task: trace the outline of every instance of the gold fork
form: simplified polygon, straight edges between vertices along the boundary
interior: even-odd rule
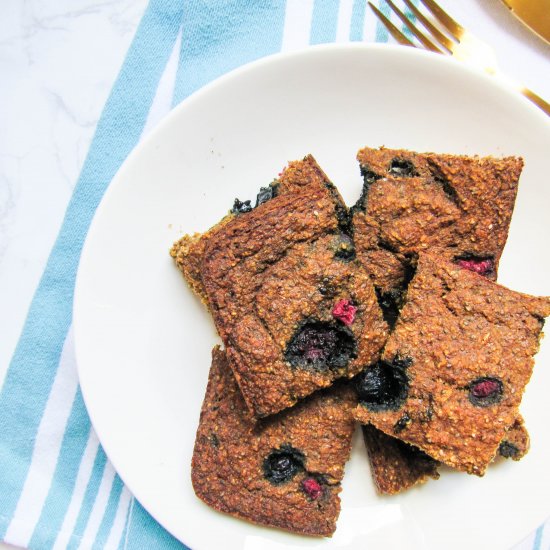
[[[504,77],[498,69],[495,55],[491,47],[466,30],[453,19],[433,0],[419,0],[421,2],[445,30],[449,33],[450,37],[442,32],[409,0],[402,0],[411,12],[430,34],[430,37],[416,27],[412,21],[396,6],[392,0],[385,0],[392,10],[425,48],[433,52],[443,54],[449,54],[461,61],[473,64],[492,75],[497,75],[526,97],[543,111],[550,116],[550,104],[529,89]],[[369,1],[369,5],[383,25],[398,43],[407,46],[418,47],[415,43],[408,38],[376,7]]]

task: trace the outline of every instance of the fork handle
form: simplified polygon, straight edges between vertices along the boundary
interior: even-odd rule
[[[550,104],[529,89],[524,87],[520,87],[520,92],[550,117]]]

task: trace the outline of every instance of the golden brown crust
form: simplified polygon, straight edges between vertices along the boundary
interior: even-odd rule
[[[499,261],[505,244],[515,201],[518,181],[523,165],[523,159],[514,157],[501,158],[420,153],[403,150],[363,148],[357,156],[367,180],[362,198],[354,210],[353,225],[358,258],[370,272],[376,287],[385,293],[403,287],[407,277],[407,267],[414,263],[417,253],[427,250],[451,261],[461,257],[492,258],[493,268],[486,276],[495,280]],[[408,164],[408,169],[390,169],[396,161]]]
[[[329,536],[334,532],[340,508],[339,492],[345,464],[349,457],[354,426],[350,411],[356,399],[352,392],[343,386],[315,394],[292,408],[268,419],[255,423],[246,406],[230,369],[224,352],[217,347],[212,352],[212,365],[196,438],[192,464],[192,484],[198,497],[215,509],[252,522],[307,535]],[[287,481],[277,484],[268,481],[264,474],[264,462],[272,451],[288,446],[304,454],[303,468]],[[312,477],[321,485],[321,493],[311,499],[304,490],[304,482]]]
[[[208,308],[208,299],[202,283],[201,270],[201,266],[205,248],[207,243],[215,239],[216,235],[227,222],[235,216],[232,214],[228,214],[220,222],[204,233],[195,233],[191,235],[185,235],[173,244],[170,253],[191,289],[201,300]]]
[[[202,282],[201,269],[202,261],[207,243],[216,242],[217,234],[227,222],[234,218],[235,214],[229,213],[205,233],[195,233],[191,235],[185,235],[173,244],[170,253],[191,289],[200,297],[202,302],[208,307],[208,299]],[[310,185],[317,185],[321,182],[329,182],[328,178],[317,164],[311,155],[307,155],[303,161],[292,161],[272,184],[276,187],[278,196],[296,192],[301,192]]]
[[[437,470],[439,463],[418,449],[382,432],[371,425],[362,426],[363,434],[369,457],[371,469],[371,474],[377,490],[381,494],[395,494],[426,481],[430,478],[439,479],[439,474]]]
[[[387,336],[387,329],[371,283],[367,274],[355,260],[337,258],[338,251],[349,246],[349,238],[340,232],[340,221],[347,211],[340,197],[311,156],[302,161],[291,163],[279,180],[286,191],[248,213],[236,216],[227,223],[206,243],[200,272],[218,331],[226,347],[231,366],[249,407],[257,417],[264,417],[284,409],[317,389],[331,385],[336,378],[353,376],[378,358]],[[298,368],[287,361],[285,353],[294,334],[308,321],[334,323],[332,308],[341,299],[351,300],[357,309],[354,322],[347,328],[355,340],[356,348],[349,362],[338,367],[321,369]],[[307,183],[301,186],[296,184],[303,176]],[[329,292],[322,292],[323,285],[331,288]]]
[[[525,386],[530,378],[542,328],[542,320],[550,314],[550,298],[538,298],[511,291],[484,278],[431,255],[421,254],[417,272],[408,289],[406,302],[396,326],[385,347],[383,358],[390,363],[397,357],[411,364],[405,369],[409,384],[407,400],[395,409],[374,411],[361,404],[355,409],[355,418],[363,423],[371,423],[379,429],[418,447],[434,458],[458,469],[481,476],[495,455],[508,427],[514,423]],[[483,378],[497,379],[502,385],[502,393],[496,402],[481,406],[472,402],[472,386]]]

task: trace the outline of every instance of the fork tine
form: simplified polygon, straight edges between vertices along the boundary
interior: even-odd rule
[[[464,28],[453,19],[433,0],[419,0],[433,15],[452,35],[456,40],[460,41],[465,32]]]
[[[399,18],[427,49],[433,52],[438,53],[442,53],[440,49],[435,46],[422,32],[418,30],[400,10],[395,5],[392,0],[385,0],[385,1]]]
[[[398,43],[402,45],[415,47],[415,44],[411,41],[396,27],[391,22],[380,10],[369,1],[368,3],[371,8],[375,14],[381,22],[391,35]]]
[[[402,0],[406,5],[415,16],[423,25],[435,38],[437,41],[451,53],[454,43],[445,35],[430,22],[418,9],[410,0]]]

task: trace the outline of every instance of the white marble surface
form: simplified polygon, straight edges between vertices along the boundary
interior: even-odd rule
[[[3,0],[0,9],[0,332],[0,383],[3,377],[23,324],[28,307],[63,218],[63,214],[80,170],[101,111],[146,5],[146,0]],[[507,12],[499,0],[441,0],[441,4],[469,29],[483,37],[495,48],[500,65],[504,71],[550,99],[550,46],[531,34]]]
[[[80,170],[102,109],[146,5],[146,0],[113,0],[107,1],[85,0],[3,0],[0,10],[0,162],[0,381],[4,373],[18,338],[28,307],[63,218],[63,214]]]

